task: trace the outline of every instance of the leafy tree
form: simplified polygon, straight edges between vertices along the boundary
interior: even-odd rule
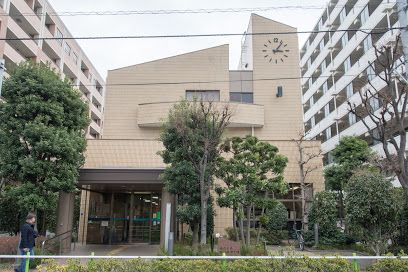
[[[335,236],[337,231],[337,204],[336,197],[335,193],[327,191],[323,191],[316,194],[312,203],[309,215],[309,230],[313,230],[315,224],[318,224],[319,234],[319,238],[327,238],[329,239]]]
[[[363,169],[355,173],[345,188],[346,196],[345,201],[347,214],[346,218],[349,226],[350,233],[365,243],[378,255],[384,252],[388,246],[387,241],[395,236],[398,230],[398,224],[395,223],[398,219],[399,204],[395,196],[391,182],[381,174],[375,171],[370,171]]]
[[[213,178],[216,162],[220,154],[220,145],[224,131],[226,130],[231,114],[228,106],[221,108],[217,108],[216,104],[212,102],[198,101],[189,102],[183,101],[173,107],[170,112],[167,120],[164,124],[163,131],[161,135],[161,139],[164,145],[165,149],[161,154],[163,161],[170,165],[166,170],[165,175],[166,185],[168,189],[175,193],[180,195],[183,208],[179,210],[181,214],[188,215],[184,218],[191,223],[196,221],[198,215],[200,219],[200,244],[206,244],[207,240],[207,226],[208,212],[210,197],[210,191],[213,185]],[[191,224],[195,232],[198,228],[196,224]]]
[[[277,201],[271,208],[267,209],[266,216],[265,228],[269,231],[277,231],[281,230],[285,227],[286,227],[288,219],[288,212],[284,204],[280,202]]]
[[[218,186],[216,190],[218,194],[218,204],[223,207],[228,207],[233,208],[239,219],[239,223],[241,238],[244,244],[250,245],[251,210],[255,206],[263,209],[272,201],[267,194],[275,191],[281,193],[287,191],[287,185],[284,180],[283,173],[287,163],[287,158],[279,153],[278,148],[266,142],[261,142],[256,137],[248,136],[244,138],[234,137],[229,140],[222,146],[225,153],[225,157],[220,157],[217,175],[224,181],[226,186]],[[244,235],[243,224],[243,219],[244,209],[246,214],[247,224],[246,236]]]
[[[37,216],[40,223],[38,229],[40,233],[44,233],[48,230],[55,231],[56,221],[55,210],[56,212],[58,194],[54,193],[55,194],[50,193],[47,198],[41,197],[42,192],[31,183],[25,183],[19,186],[7,186],[1,194],[0,203],[0,229],[11,234],[18,234],[21,225],[25,222],[25,218],[28,212],[31,211],[32,203],[35,202],[38,208]]]
[[[351,136],[345,136],[347,137],[342,137],[339,143],[332,152],[334,163],[330,166],[326,167],[324,171],[325,180],[327,189],[338,192],[339,198],[339,204],[340,212],[339,210],[340,219],[344,219],[344,197],[343,195],[344,187],[348,182],[356,169],[360,167],[369,161],[372,152],[367,143],[367,142],[357,137]]]
[[[4,178],[6,186],[11,187],[9,193],[15,192],[13,201],[25,209],[33,211],[44,211],[49,205],[49,199],[54,197],[56,192],[74,192],[79,170],[84,161],[83,152],[86,146],[85,131],[88,124],[88,106],[81,100],[79,91],[73,89],[68,81],[61,81],[59,76],[44,65],[27,62],[18,66],[5,81],[3,87],[3,96],[6,103],[0,103],[0,175]],[[45,215],[42,220],[47,220]]]

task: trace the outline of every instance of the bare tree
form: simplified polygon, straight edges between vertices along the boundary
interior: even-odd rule
[[[308,228],[308,210],[306,206],[306,199],[307,201],[306,190],[307,186],[311,186],[312,183],[307,184],[306,182],[308,177],[310,173],[318,169],[320,167],[317,165],[313,165],[311,162],[315,159],[321,157],[322,153],[320,149],[317,152],[315,146],[311,145],[309,140],[306,139],[307,133],[300,131],[297,139],[293,139],[297,147],[299,155],[298,165],[299,169],[300,179],[301,199],[302,219],[302,228],[305,232]]]
[[[405,193],[407,199],[408,197],[408,163],[406,151],[406,147],[407,133],[406,129],[408,124],[407,116],[407,103],[408,99],[406,74],[402,75],[402,68],[404,64],[402,49],[400,43],[400,37],[398,36],[393,43],[379,47],[374,46],[376,57],[375,61],[368,63],[374,73],[374,75],[368,75],[368,87],[359,90],[359,97],[361,101],[352,102],[348,100],[349,111],[354,114],[363,123],[372,139],[382,144],[385,155],[385,159],[387,164],[386,168],[391,169],[393,173],[397,176]],[[372,81],[378,80],[377,84]],[[376,86],[382,86],[381,89]]]

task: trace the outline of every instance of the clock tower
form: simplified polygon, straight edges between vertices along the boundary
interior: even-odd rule
[[[297,29],[288,25],[254,14],[252,14],[247,33],[253,35],[246,35],[243,47],[240,65],[240,69],[253,70],[253,78],[254,103],[257,104],[265,105],[265,126],[261,129],[255,129],[255,135],[261,139],[282,140],[297,138],[300,131],[303,126],[302,120],[303,116],[302,110],[300,73],[299,66],[299,52],[298,37],[296,33]]]

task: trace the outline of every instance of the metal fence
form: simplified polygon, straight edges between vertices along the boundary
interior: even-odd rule
[[[151,260],[156,259],[167,259],[190,260],[206,259],[209,260],[231,260],[254,259],[300,259],[304,258],[313,259],[335,259],[358,260],[372,260],[395,259],[408,259],[408,256],[105,256],[85,255],[81,256],[61,255],[35,255],[28,257],[31,259],[147,259]],[[27,256],[19,255],[0,255],[0,259],[20,259],[27,258]]]

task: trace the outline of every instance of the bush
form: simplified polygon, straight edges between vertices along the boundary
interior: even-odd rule
[[[376,262],[368,269],[368,272],[404,272],[408,271],[408,260],[404,259],[384,259]]]
[[[263,239],[267,242],[267,244],[275,245],[279,245],[282,244],[282,240],[284,240],[288,238],[288,231],[286,230],[282,230],[280,231],[272,231],[264,232],[262,235]]]
[[[326,238],[330,238],[336,235],[338,231],[337,224],[337,203],[336,196],[333,192],[323,191],[325,192],[320,192],[315,195],[309,214],[309,230],[313,233],[314,225],[317,223],[319,227],[319,240]]]
[[[68,262],[66,265],[61,265],[52,260],[48,260],[42,265],[38,267],[38,272],[53,272],[57,271],[62,272],[103,272],[107,271],[124,272],[132,271],[143,272],[188,272],[192,271],[203,272],[250,272],[254,271],[265,272],[297,272],[301,271],[310,272],[314,271],[337,272],[352,272],[351,264],[347,260],[339,259],[318,259],[320,260],[306,258],[302,259],[289,258],[284,260],[262,260],[256,259],[225,261],[203,260],[171,260],[167,259],[151,261],[138,259],[132,260],[94,260],[90,261],[86,264],[82,264],[77,260]]]
[[[225,229],[226,235],[227,233],[227,238],[230,240],[237,241],[236,237],[237,239],[236,234],[234,228],[230,227],[229,227]]]
[[[267,210],[266,217],[267,217],[266,222],[265,228],[269,231],[277,231],[282,230],[285,226],[286,228],[288,217],[288,213],[286,208],[283,203],[279,202],[276,202],[274,206],[270,209]]]

